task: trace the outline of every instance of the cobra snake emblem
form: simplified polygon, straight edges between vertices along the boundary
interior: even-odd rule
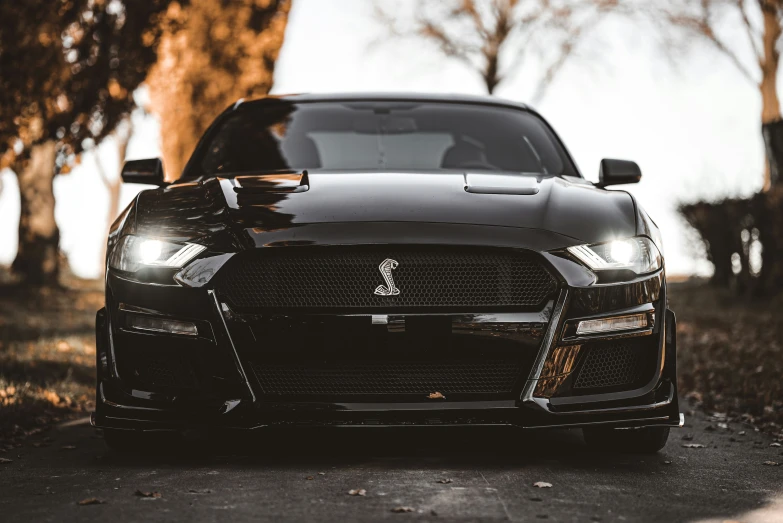
[[[400,290],[395,286],[392,274],[392,271],[398,267],[398,262],[393,259],[386,259],[379,265],[379,269],[387,285],[380,285],[375,289],[374,294],[382,296],[395,296],[400,294]]]

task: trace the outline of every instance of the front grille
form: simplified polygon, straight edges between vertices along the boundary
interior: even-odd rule
[[[509,251],[422,247],[373,247],[269,248],[237,254],[222,268],[216,279],[215,286],[221,297],[237,310],[275,309],[304,309],[395,310],[430,309],[468,310],[510,308],[537,308],[542,306],[556,290],[556,281],[537,259],[528,254]],[[389,289],[379,267],[387,258],[397,261],[399,265],[391,272],[394,287],[400,290],[398,295],[378,295],[375,289]]]
[[[605,388],[626,386],[638,383],[651,375],[654,370],[654,363],[655,349],[654,340],[642,338],[633,338],[625,340],[587,344],[582,348],[587,354],[579,370],[574,385],[574,389],[586,389]]]
[[[304,364],[270,364],[255,362],[252,366],[263,394],[274,396],[301,395],[382,395],[413,394],[420,395],[422,400],[435,391],[445,395],[467,393],[486,393],[491,394],[510,393],[520,375],[522,365],[519,361],[499,360],[465,360],[448,362],[426,361],[340,362]]]

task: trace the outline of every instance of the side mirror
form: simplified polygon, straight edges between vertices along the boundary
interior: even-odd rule
[[[152,159],[144,159],[127,161],[123,166],[121,173],[122,180],[126,183],[133,183],[150,185],[154,185],[160,187],[167,185],[165,181],[162,161],[158,158]]]
[[[602,159],[600,166],[598,187],[604,187],[625,184],[638,183],[642,175],[640,167],[635,162],[623,160],[611,159]]]

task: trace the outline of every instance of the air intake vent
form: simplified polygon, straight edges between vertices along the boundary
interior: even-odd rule
[[[583,349],[587,354],[579,370],[574,385],[574,389],[586,389],[609,388],[634,385],[651,378],[654,371],[656,348],[652,337],[647,337],[615,341],[589,344],[585,345]]]
[[[312,248],[295,247],[259,249],[234,256],[220,271],[215,283],[218,294],[234,308],[241,311],[264,309],[314,309],[366,311],[404,311],[421,309],[459,311],[497,310],[503,308],[539,310],[556,291],[556,281],[537,259],[530,254],[508,251],[422,247],[334,247]],[[383,268],[379,267],[387,260],[392,260]]]

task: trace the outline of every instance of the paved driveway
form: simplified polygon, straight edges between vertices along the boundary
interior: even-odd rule
[[[589,453],[576,430],[527,433],[510,430],[413,429],[404,431],[355,429],[321,432],[304,431],[267,435],[250,442],[224,442],[215,449],[197,444],[184,456],[123,456],[109,453],[89,425],[78,422],[29,439],[24,446],[0,455],[13,462],[0,464],[0,521],[109,521],[182,521],[335,520],[342,521],[404,520],[461,521],[493,520],[570,522],[597,521],[783,521],[783,466],[764,465],[764,461],[783,462],[783,449],[750,428],[731,425],[722,429],[718,421],[698,414],[686,418],[686,428],[674,430],[666,449],[657,455],[618,455]],[[79,506],[78,501],[96,498],[103,504]],[[137,490],[161,495],[147,498],[134,494]],[[351,489],[366,489],[365,496],[347,494]],[[535,482],[550,482],[551,488],[536,488]],[[705,448],[684,448],[684,444],[702,444]],[[398,507],[409,507],[413,512],[393,512]]]

